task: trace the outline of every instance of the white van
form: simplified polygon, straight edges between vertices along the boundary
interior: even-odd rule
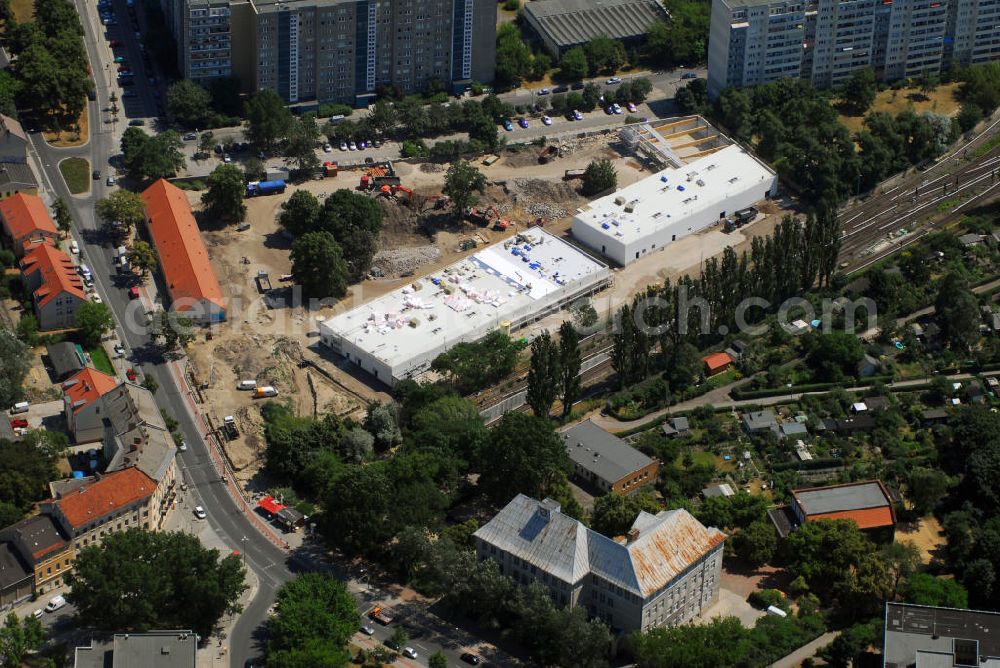
[[[278,396],[278,391],[272,386],[263,386],[255,389],[254,397],[257,398],[273,397]]]
[[[67,603],[65,599],[62,595],[57,595],[49,601],[49,602],[45,607],[46,612],[52,613],[64,607]]]
[[[240,390],[255,390],[257,387],[257,382],[254,380],[240,380],[237,387]]]
[[[86,280],[91,280],[92,274],[90,268],[85,264],[79,264],[79,272],[82,277]]]
[[[10,410],[10,414],[16,414],[28,412],[30,407],[30,403],[26,401],[22,401],[15,404]]]

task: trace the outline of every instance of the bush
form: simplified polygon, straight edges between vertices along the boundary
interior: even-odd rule
[[[521,5],[519,0],[505,0],[503,4],[504,10],[508,11],[515,12],[519,10]]]
[[[422,139],[418,139],[414,140],[405,140],[402,144],[401,151],[404,158],[408,158],[425,156],[429,153],[426,145]]]
[[[787,611],[788,607],[788,602],[784,595],[781,591],[774,589],[765,589],[752,592],[747,600],[753,605],[761,609],[766,609],[770,606],[773,605]]]
[[[341,115],[345,117],[350,117],[354,111],[349,105],[343,104],[322,104],[318,106],[317,115],[320,118],[327,118],[332,116]]]

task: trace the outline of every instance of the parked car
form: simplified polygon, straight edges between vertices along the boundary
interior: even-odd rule
[[[129,381],[134,382],[135,382],[137,377],[136,373],[133,368],[128,368],[126,371],[126,375]]]
[[[371,636],[375,634],[375,630],[372,626],[365,625],[360,628],[360,632],[367,636]]]
[[[400,650],[400,645],[391,638],[387,638],[383,644],[390,649],[397,652]]]
[[[69,246],[72,254],[79,255],[80,251],[78,243],[75,240],[71,241]],[[98,178],[99,180],[99,173]]]
[[[189,141],[196,140],[197,138],[197,134],[193,132],[186,133],[183,137],[185,141]]]
[[[101,174],[99,170],[93,170],[92,175],[93,180],[98,181],[100,180],[101,176]]]
[[[51,599],[45,607],[45,611],[51,613],[56,611],[60,609],[66,605],[66,599],[61,595],[57,595]]]
[[[464,652],[460,657],[461,660],[472,665],[479,665],[481,661],[480,657],[474,654],[469,652]]]
[[[145,123],[144,119],[134,119],[129,121],[128,125],[132,127],[140,127],[145,125]]]
[[[207,514],[203,507],[199,505],[194,508],[194,516],[198,519],[206,519]]]
[[[506,132],[507,131],[511,131],[513,130],[513,126],[510,120],[505,119],[502,124]]]
[[[687,80],[694,79],[698,78],[696,73],[692,72],[687,72],[682,75],[681,79],[683,80]]]
[[[114,352],[117,357],[121,357],[125,355],[125,350],[124,346],[120,343],[116,343],[114,346]]]
[[[180,452],[185,452],[187,449],[186,441],[183,439],[181,439],[177,447]]]
[[[382,143],[381,139],[376,138],[371,142],[372,147],[377,148],[381,147]]]
[[[129,289],[129,299],[138,299],[140,295],[139,294],[139,288],[134,286]]]
[[[617,115],[623,114],[622,113],[622,109],[620,105],[616,103],[612,105],[612,112]]]
[[[408,658],[412,659],[416,659],[418,657],[418,653],[411,647],[407,646],[402,650],[402,654]]]
[[[357,150],[357,144],[353,141],[352,140],[349,144],[349,151],[353,151]]]
[[[608,85],[613,85],[618,84],[622,82],[622,78],[615,76],[610,78],[606,81],[607,86]]]
[[[542,117],[542,123],[547,126],[550,126],[552,123],[552,118],[546,115]]]
[[[579,121],[583,120],[583,115],[580,111],[576,110],[573,111],[574,120]]]
[[[346,151],[348,150],[348,146],[347,142],[342,141],[339,146],[340,150],[342,151]]]
[[[94,303],[102,303],[102,299],[100,295],[96,293],[92,294],[91,299]]]
[[[331,144],[327,143],[326,142],[323,146],[323,150],[325,153],[329,153],[333,151]]]
[[[30,425],[27,420],[23,418],[14,418],[10,420],[10,426],[15,429],[20,428],[26,428]]]
[[[631,102],[627,103],[627,108],[629,112],[635,112],[637,108],[635,104]]]
[[[518,125],[522,128],[527,128],[529,127],[529,123],[527,119],[525,118],[519,118],[518,121]]]
[[[113,175],[109,175],[106,180],[106,186],[112,186],[116,185],[116,179]]]
[[[551,91],[547,88],[542,88],[538,90],[537,95],[541,96],[548,95]]]

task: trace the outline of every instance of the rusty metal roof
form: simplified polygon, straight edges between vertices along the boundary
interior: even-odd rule
[[[558,504],[548,499],[540,502],[520,493],[492,519],[473,534],[478,538],[511,554],[567,583],[575,584],[588,574],[594,574],[645,599],[663,588],[701,558],[722,545],[726,535],[717,529],[705,527],[684,509],[666,511],[653,515],[642,511],[633,524],[630,539],[622,544],[587,528],[580,522],[561,513]]]

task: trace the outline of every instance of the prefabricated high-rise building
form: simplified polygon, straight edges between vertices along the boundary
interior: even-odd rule
[[[492,82],[495,65],[496,3],[486,0],[161,0],[168,25],[177,40],[179,64],[186,77],[202,82],[231,75],[240,79],[246,91],[272,89],[290,104],[305,102],[339,102],[360,106],[372,102],[378,92],[393,89],[408,95],[435,86],[443,90],[456,90],[473,82]]]
[[[768,83],[785,77],[799,78],[821,89],[838,86],[860,68],[872,67],[880,79],[891,81],[926,73],[937,74],[952,57],[960,64],[976,64],[1000,59],[1000,3],[995,0],[713,0],[708,63],[708,93],[714,98],[726,87],[744,87]]]

